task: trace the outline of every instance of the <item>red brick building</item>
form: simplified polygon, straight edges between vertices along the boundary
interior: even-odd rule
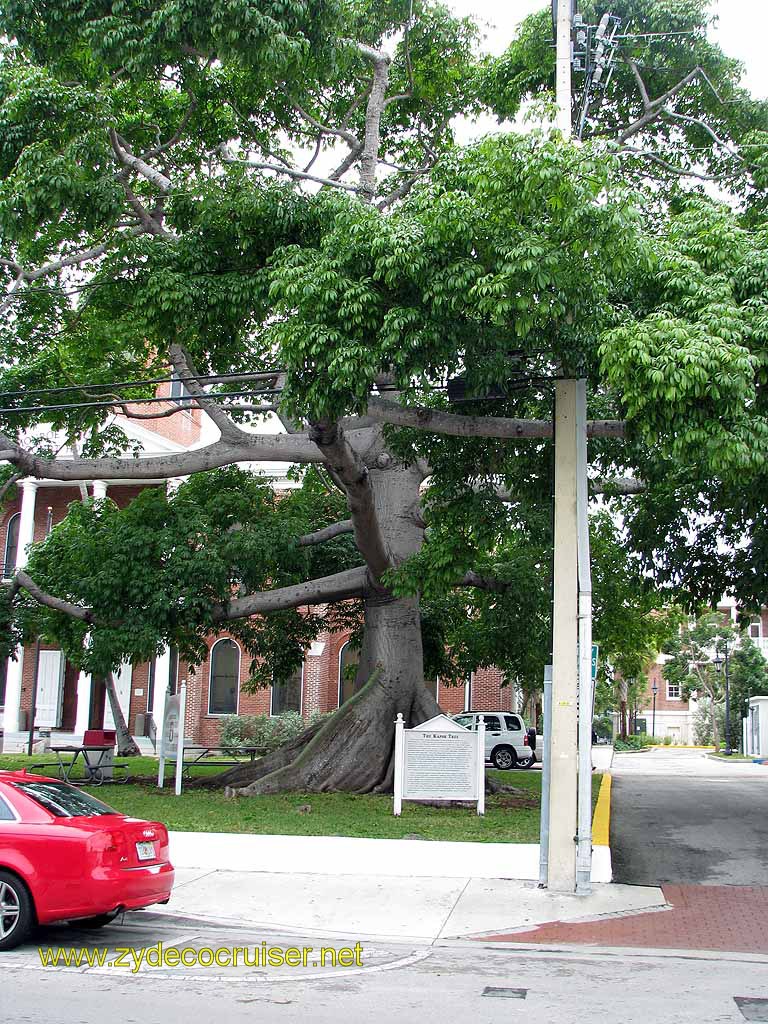
[[[183,679],[187,684],[186,736],[207,746],[217,744],[222,719],[231,714],[273,714],[296,709],[307,719],[314,711],[331,711],[351,695],[352,685],[344,668],[355,656],[344,633],[323,633],[306,653],[303,668],[288,685],[248,692],[243,688],[249,674],[249,658],[225,631],[209,641],[207,659],[194,669],[178,661],[175,651],[167,650],[150,664],[124,665],[115,678],[120,703],[133,734],[144,735],[148,730],[148,715],[160,723],[167,691],[174,692]],[[86,728],[99,728],[113,724],[103,681],[77,671],[57,649],[44,645],[40,651],[35,726],[81,737]],[[3,577],[8,578],[25,563],[28,543],[43,540],[50,528],[64,518],[68,505],[84,496],[80,484],[67,485],[54,481],[24,480],[18,498],[5,504],[0,521],[0,542],[3,546]],[[140,444],[145,456],[174,453],[207,444],[216,438],[216,428],[199,409],[189,408],[169,417],[137,421],[116,418],[130,440]],[[29,647],[0,667],[0,720],[7,749],[14,734],[28,731],[35,669],[35,647]],[[516,710],[514,686],[505,687],[499,670],[491,668],[476,671],[464,686],[446,686],[433,681],[431,687],[444,711],[453,713],[468,709],[484,710],[503,709]],[[137,487],[135,483],[94,481],[86,485],[89,496],[108,497],[124,508],[144,486],[166,486],[165,481],[149,481]],[[285,477],[289,467],[273,464],[256,467],[273,479],[276,487],[293,486]],[[161,399],[179,395],[165,384],[159,392],[158,413],[168,407]],[[142,412],[152,411],[155,406],[143,407]]]

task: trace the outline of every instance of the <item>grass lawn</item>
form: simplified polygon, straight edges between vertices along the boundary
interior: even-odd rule
[[[402,817],[394,818],[391,795],[356,795],[340,793],[307,794],[297,793],[234,799],[225,798],[222,793],[187,789],[177,799],[171,786],[161,791],[148,779],[156,778],[157,762],[151,758],[131,758],[131,775],[147,777],[147,781],[85,788],[120,812],[165,823],[171,830],[296,835],[330,835],[375,838],[401,838],[409,836],[432,840],[527,843],[538,843],[541,771],[488,772],[496,781],[515,787],[515,792],[487,797],[485,817],[478,817],[473,810],[461,807],[438,808],[404,801]],[[13,769],[41,761],[41,756],[0,755],[0,768]],[[599,773],[592,773],[592,800],[594,808],[601,779]]]
[[[728,761],[752,761],[756,759],[751,756],[746,756],[735,752],[728,756],[721,750],[712,750],[709,755]]]

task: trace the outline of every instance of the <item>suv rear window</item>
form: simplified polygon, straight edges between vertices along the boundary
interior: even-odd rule
[[[15,787],[34,800],[51,813],[58,817],[87,817],[116,814],[115,810],[85,792],[75,789],[63,782],[14,782]]]
[[[510,715],[506,715],[505,720],[507,729],[511,731],[518,731],[522,729],[522,725],[520,721],[517,717]]]

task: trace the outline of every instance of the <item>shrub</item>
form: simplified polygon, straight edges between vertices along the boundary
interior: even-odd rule
[[[276,749],[284,743],[297,737],[308,727],[326,716],[322,713],[315,712],[307,722],[297,711],[288,711],[276,716],[262,715],[236,715],[228,716],[222,721],[220,733],[220,746],[236,750],[241,747],[252,746],[262,747],[268,753]]]
[[[641,749],[650,745],[654,741],[647,734],[643,733],[636,735],[628,735],[625,741],[617,738],[614,745],[616,750],[620,751],[635,750]]]

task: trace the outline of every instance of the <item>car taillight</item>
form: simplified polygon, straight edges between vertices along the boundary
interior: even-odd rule
[[[527,734],[524,737],[523,741],[523,745],[528,746],[530,746],[529,738]]]
[[[127,845],[125,837],[122,832],[106,830],[95,834],[91,839],[89,844],[94,851],[100,852],[106,855],[106,859],[115,860],[119,862],[127,860]]]

